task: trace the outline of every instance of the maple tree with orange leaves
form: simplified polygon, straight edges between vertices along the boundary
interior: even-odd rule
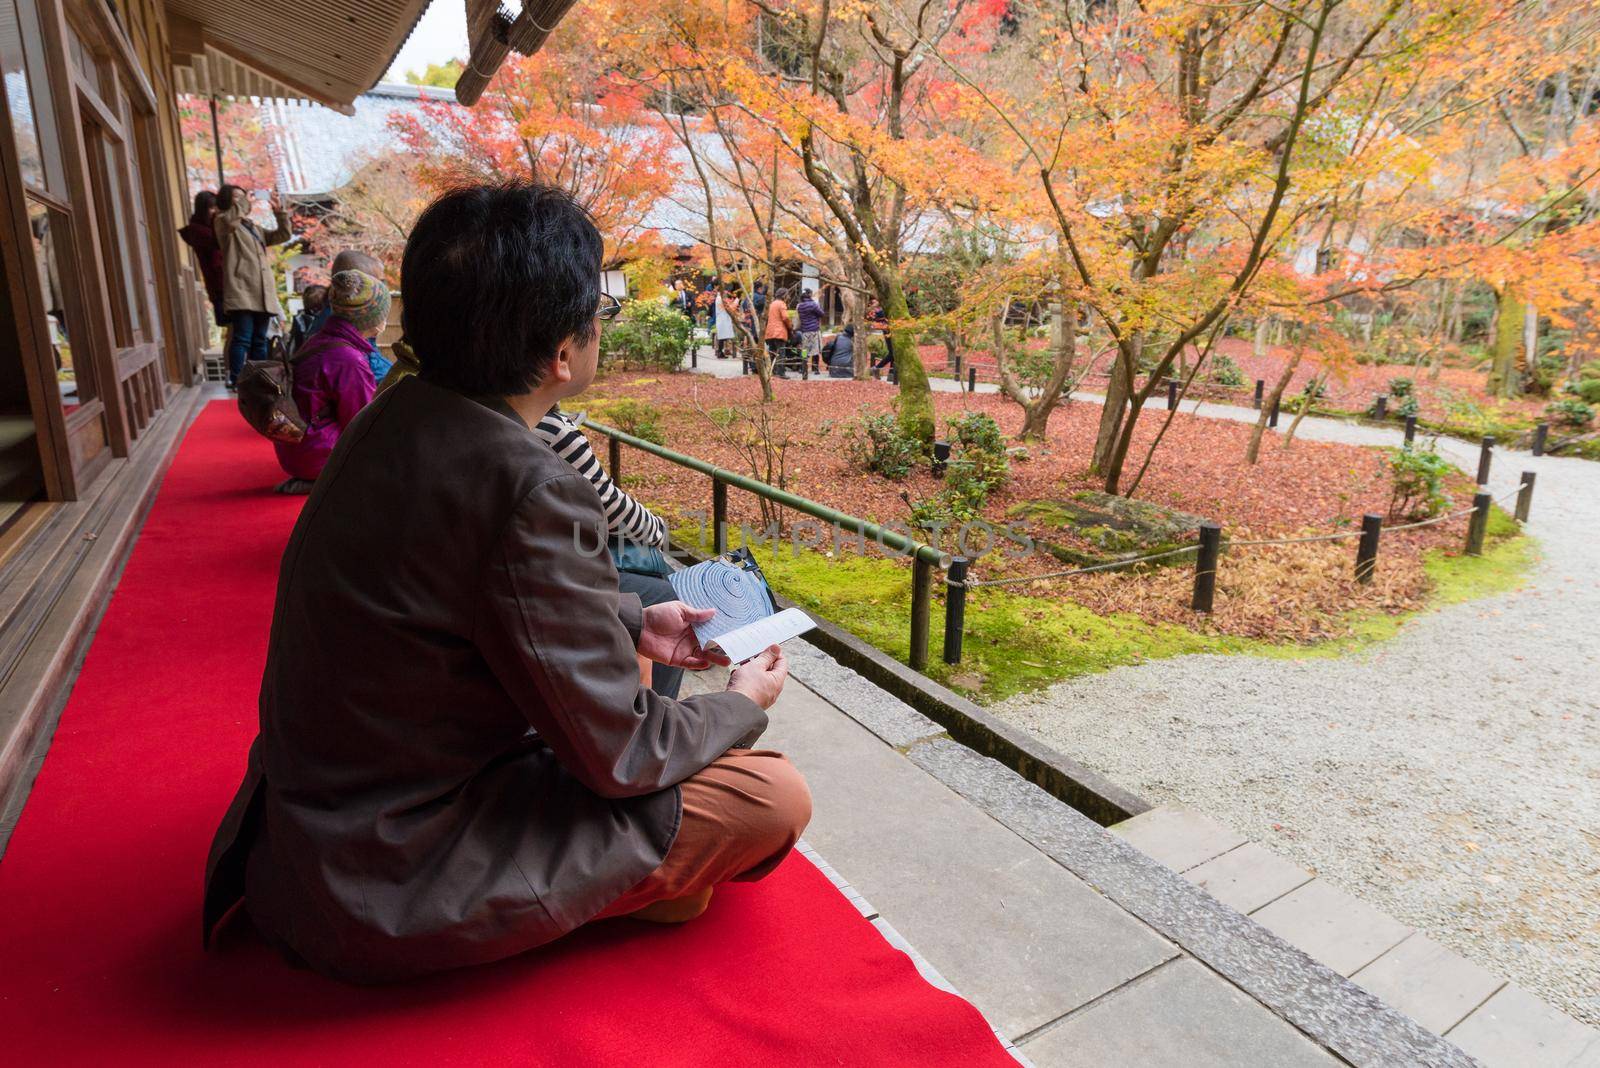
[[[671,141],[658,116],[644,106],[639,94],[609,71],[603,52],[570,30],[550,47],[531,57],[514,57],[502,67],[477,105],[467,110],[450,103],[423,103],[420,116],[399,115],[392,121],[402,144],[420,159],[416,175],[436,192],[467,182],[495,181],[517,174],[567,190],[589,211],[605,238],[608,262],[626,255],[646,235],[648,215],[672,191],[678,175]]]

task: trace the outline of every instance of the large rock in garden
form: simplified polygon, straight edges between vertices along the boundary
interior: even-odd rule
[[[1070,500],[1046,499],[1021,503],[1008,510],[1008,517],[1030,535],[1040,547],[1065,563],[1083,566],[1125,560],[1168,551],[1193,542],[1202,518],[1152,503],[1088,490],[1075,493]],[[1172,558],[1169,562],[1181,562],[1183,558]]]

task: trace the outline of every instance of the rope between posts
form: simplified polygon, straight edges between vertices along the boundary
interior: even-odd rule
[[[1069,570],[1036,575],[984,580],[967,579],[961,582],[950,581],[946,576],[946,586],[972,588],[1013,584],[1065,577],[1107,570],[1119,569],[1198,551],[1199,545],[1193,545],[1143,557],[1116,560]]]
[[[1230,540],[1225,543],[1230,548],[1299,544],[1341,540],[1361,536],[1361,530],[1351,530],[1327,534],[1268,539],[1240,540]]]

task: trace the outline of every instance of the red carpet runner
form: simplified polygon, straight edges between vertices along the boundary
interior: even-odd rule
[[[526,957],[401,988],[353,989],[286,966],[243,925],[235,925],[219,953],[203,955],[199,943],[200,876],[211,833],[240,775],[251,736],[279,554],[301,502],[269,492],[278,475],[269,446],[249,431],[229,404],[212,403],[187,436],[111,602],[0,871],[0,1060],[9,1065],[488,1064],[607,1066],[1012,1065],[975,1009],[927,985],[810,863],[795,854],[766,882],[721,889],[705,918],[679,929],[617,921],[596,926]]]

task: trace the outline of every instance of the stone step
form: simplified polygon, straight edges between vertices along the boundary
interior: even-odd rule
[[[1219,901],[1251,917],[1276,934],[1457,1045],[1488,1068],[1525,1068],[1532,1065],[1569,1068],[1600,1068],[1600,1033],[1469,961],[1218,822],[1181,805],[1163,805],[1109,828],[1134,846],[1203,888]]]

